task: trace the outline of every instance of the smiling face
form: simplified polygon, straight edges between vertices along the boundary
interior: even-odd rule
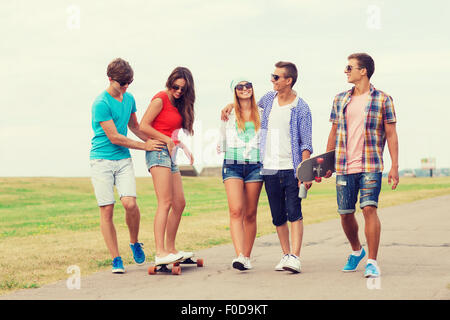
[[[348,83],[355,83],[361,81],[362,78],[367,75],[367,70],[364,68],[359,67],[359,64],[357,59],[348,59],[348,64],[344,71],[345,75],[346,73]]]
[[[274,72],[271,77],[271,81],[273,84],[273,89],[278,92],[291,87],[292,79],[293,78],[286,78],[285,68],[276,68]]]
[[[186,80],[182,78],[177,78],[172,84],[170,88],[168,88],[169,93],[176,99],[179,99],[184,93],[186,89]]]
[[[242,81],[238,83],[235,88],[235,93],[238,99],[249,99],[252,97],[253,93],[253,89],[252,84],[246,81]]]

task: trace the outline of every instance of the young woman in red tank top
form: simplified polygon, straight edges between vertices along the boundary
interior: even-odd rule
[[[178,133],[181,129],[193,136],[194,108],[195,96],[193,76],[187,68],[177,67],[170,75],[166,83],[166,90],[160,92],[154,96],[140,123],[140,130],[152,138],[163,142],[167,145],[160,151],[146,152],[146,159],[147,167],[151,175],[158,203],[156,214],[154,220],[154,231],[156,252],[155,265],[171,263],[192,257],[194,253],[179,251],[175,247],[175,238],[185,205],[185,199],[182,184],[181,175],[175,161],[177,148],[181,147],[193,165],[193,155],[182,142],[178,140]]]

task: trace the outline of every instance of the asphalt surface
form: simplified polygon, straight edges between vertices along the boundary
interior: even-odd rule
[[[197,252],[196,256],[204,259],[205,265],[202,269],[195,266],[182,266],[182,275],[159,274],[147,275],[148,264],[140,267],[133,265],[126,266],[126,273],[122,275],[113,274],[109,271],[83,276],[81,269],[80,289],[69,289],[65,280],[35,289],[20,290],[0,297],[4,300],[15,299],[51,300],[106,299],[191,300],[258,300],[343,299],[372,300],[423,299],[427,300],[450,299],[450,195],[379,209],[382,231],[378,261],[381,269],[381,277],[377,280],[367,280],[363,276],[366,257],[354,273],[344,273],[340,271],[346,261],[350,248],[338,219],[305,226],[301,256],[302,270],[300,274],[273,271],[281,256],[281,251],[276,233],[256,239],[252,258],[253,270],[241,272],[230,267],[234,252],[231,244],[218,246]],[[358,214],[360,239],[365,244],[363,216]],[[74,286],[77,282],[69,282]]]

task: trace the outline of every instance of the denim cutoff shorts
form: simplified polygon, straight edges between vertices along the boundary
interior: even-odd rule
[[[364,173],[360,173],[344,175],[336,175],[336,186],[337,196],[338,212],[341,214],[345,214],[354,213],[359,192],[360,196],[360,207],[361,209],[367,206],[373,206],[378,207],[378,200],[381,188],[382,180],[382,173]]]
[[[263,169],[262,172],[266,191],[272,217],[272,221],[275,226],[281,226],[288,221],[293,222],[303,219],[302,215],[301,200],[298,196],[299,192],[298,181],[294,175],[294,170],[273,170]]]
[[[176,150],[173,157],[171,157],[167,147],[163,147],[162,150],[158,151],[146,151],[145,158],[146,156],[146,163],[148,170],[155,166],[160,166],[170,168],[172,173],[174,173],[179,172],[179,168],[175,162],[176,154]]]
[[[240,179],[244,181],[244,183],[255,182],[262,182],[263,180],[261,174],[261,170],[262,166],[260,162],[251,162],[231,160],[225,159],[223,164],[222,173],[223,182],[224,181],[231,178],[235,178]]]

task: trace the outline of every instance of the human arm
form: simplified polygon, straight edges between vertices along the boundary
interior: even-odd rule
[[[389,151],[391,158],[392,165],[390,171],[388,175],[388,182],[390,185],[392,181],[392,190],[395,190],[399,182],[398,163],[398,138],[396,130],[396,123],[395,122],[391,123],[385,123],[385,132]]]
[[[193,165],[194,161],[194,158],[192,153],[191,152],[184,143],[180,141],[178,145],[180,147],[181,147],[185,154],[188,158],[190,162],[190,165]]]
[[[147,141],[149,138],[148,136],[139,130],[139,124],[137,120],[136,113],[133,112],[130,117],[130,119],[128,123],[128,128],[139,138],[143,141]]]
[[[302,161],[309,159],[313,151],[312,140],[312,118],[309,106],[305,103],[302,109],[302,113],[299,121],[300,143],[300,149],[302,153]],[[302,182],[307,190],[312,186],[312,181],[299,181],[299,187]]]
[[[129,138],[123,135],[118,132],[113,120],[101,121],[100,125],[111,143],[117,145],[133,149],[144,150],[148,151],[159,150],[165,145],[160,142],[155,140],[150,139],[145,142],[136,141]]]
[[[221,120],[224,121],[228,121],[229,117],[229,115],[233,109],[235,104],[231,103],[226,106],[226,107],[221,110]]]
[[[139,125],[139,130],[150,138],[162,141],[166,144],[170,154],[172,156],[175,149],[175,144],[173,140],[169,137],[160,132],[153,127],[152,124],[155,119],[161,111],[163,107],[163,102],[161,98],[157,98],[152,100],[147,109]]]
[[[333,123],[329,134],[327,143],[326,152],[328,152],[334,150],[335,150],[336,142],[337,123]],[[328,170],[324,177],[325,178],[330,178],[332,175],[332,171],[330,170]]]

